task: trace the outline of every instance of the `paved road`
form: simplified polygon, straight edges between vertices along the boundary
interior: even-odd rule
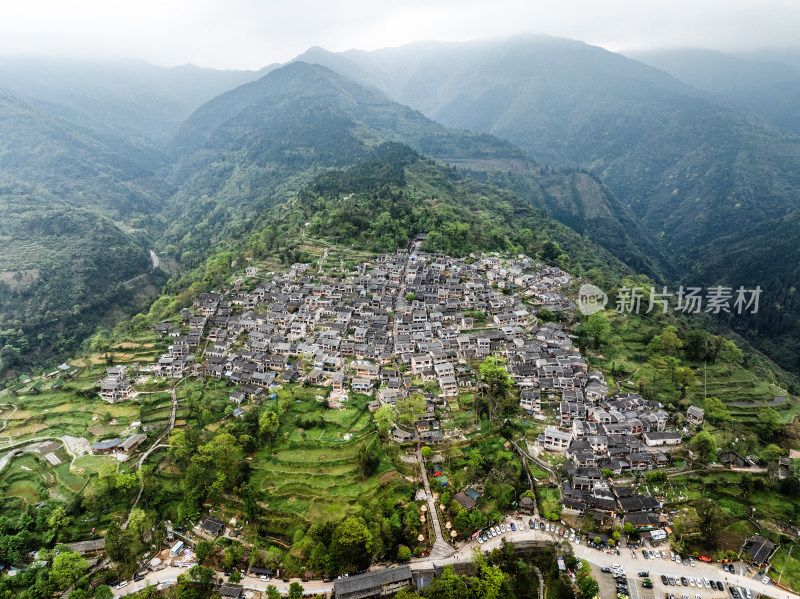
[[[638,599],[649,599],[653,596],[663,598],[664,590],[659,575],[705,577],[737,585],[765,596],[777,599],[797,599],[797,595],[743,576],[723,572],[719,564],[708,564],[697,561],[695,567],[687,566],[663,559],[644,560],[639,553],[637,558],[632,557],[630,549],[620,548],[620,555],[606,553],[573,543],[572,547],[576,556],[598,566],[622,565],[629,577],[629,587],[636,590]],[[483,544],[471,541],[451,556],[440,558],[432,557],[412,561],[411,566],[412,570],[428,569],[432,565],[440,566],[470,560],[473,546],[487,551],[499,546],[503,537],[510,542],[533,541],[543,541],[556,542],[556,537],[551,533],[529,530],[525,518],[526,530],[506,533]],[[123,596],[144,588],[148,583],[154,585],[164,582],[174,582],[180,574],[186,572],[185,568],[169,567],[159,572],[151,573],[142,581],[130,584],[122,590],[114,590],[115,596]],[[698,594],[704,599],[728,597],[727,590],[723,593],[694,587],[668,587],[669,591],[679,597],[685,593],[693,598]],[[282,592],[287,592],[289,584],[281,581],[262,581],[246,576],[241,583],[247,588],[263,591],[269,584],[273,584]],[[316,580],[302,584],[307,594],[324,593],[333,590],[333,584]],[[655,584],[654,595],[642,588],[636,572],[647,570]]]
[[[424,486],[428,509],[427,516],[430,520],[433,526],[435,535],[435,541],[430,553],[431,556],[435,558],[446,557],[455,553],[443,536],[435,501],[430,487],[424,460],[423,460],[420,447],[417,450],[417,458],[421,467]]]
[[[298,579],[291,579],[289,583],[285,583],[281,580],[264,581],[250,576],[245,576],[239,583],[246,589],[250,590],[265,591],[268,585],[274,585],[282,595],[287,593],[291,582],[299,582],[304,588],[304,595],[314,595],[332,592],[334,587],[333,582],[325,583],[319,580],[303,582]],[[187,568],[175,567],[168,567],[160,571],[148,574],[143,581],[136,582],[130,581],[128,585],[122,589],[111,589],[116,597],[122,597],[144,589],[148,584],[154,586],[163,583],[175,584],[178,576],[186,573]],[[227,582],[227,578],[218,572],[218,578]]]

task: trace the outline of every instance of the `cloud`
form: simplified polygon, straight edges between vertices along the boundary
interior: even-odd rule
[[[797,46],[795,26],[800,20],[800,3],[790,0],[590,0],[534,1],[506,0],[387,0],[379,2],[362,0],[297,0],[293,2],[268,0],[136,0],[32,0],[6,4],[0,24],[0,54],[29,54],[102,59],[126,57],[142,58],[156,64],[174,65],[188,62],[220,68],[258,68],[272,62],[286,61],[314,44],[336,51],[357,48],[366,50],[424,40],[463,40],[526,33],[541,33],[577,39],[613,50],[687,46],[744,51],[761,47]]]

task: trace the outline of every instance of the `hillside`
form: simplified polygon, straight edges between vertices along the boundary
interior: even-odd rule
[[[183,251],[201,251],[203,240],[213,239],[223,231],[233,234],[265,207],[288,198],[325,168],[341,168],[363,158],[378,144],[389,141],[400,142],[486,182],[511,189],[522,198],[602,245],[616,256],[655,278],[667,269],[668,262],[622,205],[589,174],[538,168],[519,148],[494,136],[443,127],[418,113],[327,69],[298,62],[274,71],[260,80],[237,88],[202,107],[179,129],[166,148],[176,162],[171,181],[182,186],[173,201],[178,218],[167,239]],[[627,228],[616,223],[631,223]]]
[[[168,188],[153,175],[157,161],[152,153],[103,142],[65,122],[42,113],[16,99],[0,93],[0,291],[0,328],[5,334],[2,342],[12,354],[19,350],[35,361],[56,352],[76,347],[93,327],[123,304],[138,309],[154,293],[152,288],[143,296],[136,292],[109,302],[109,296],[120,283],[149,271],[150,263],[148,253],[151,218]],[[4,368],[13,361],[5,360]]]
[[[760,282],[759,273],[768,266],[760,261],[761,252],[741,252],[743,264],[719,263],[709,267],[706,255],[724,253],[729,240],[770,253],[776,246],[771,231],[800,210],[796,183],[800,167],[800,138],[778,130],[709,100],[708,93],[690,86],[657,69],[584,43],[539,36],[475,42],[419,44],[370,52],[327,53],[318,49],[299,59],[314,60],[385,90],[396,99],[447,125],[491,133],[514,142],[538,162],[586,169],[594,173],[646,228],[675,264],[674,278],[686,284],[709,285],[722,282],[754,288]],[[778,302],[778,290],[765,288],[765,306]],[[793,263],[780,265],[782,280],[791,280]],[[797,357],[773,353],[783,364],[792,367]],[[789,336],[800,337],[794,311]]]
[[[676,49],[657,51],[626,53],[628,57],[662,70],[690,85],[708,93],[713,100],[735,110],[750,114],[779,129],[800,135],[800,70],[792,66],[791,56],[774,55],[760,60],[754,57],[733,56],[710,50],[692,49]]]
[[[142,61],[104,61],[48,60],[32,57],[0,57],[0,90],[24,99],[42,111],[107,137],[113,136],[146,144],[160,144],[198,107],[221,93],[264,75],[271,67],[257,71],[222,71],[186,65],[172,68],[159,67]]]

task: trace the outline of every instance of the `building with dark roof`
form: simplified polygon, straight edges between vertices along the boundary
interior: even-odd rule
[[[390,568],[366,573],[342,579],[337,579],[334,584],[334,589],[337,599],[362,599],[393,594],[402,588],[412,584],[411,566],[406,565],[396,568]]]
[[[220,520],[213,517],[209,517],[202,523],[202,529],[213,535],[217,535],[222,533],[225,528],[225,524]]]
[[[243,587],[242,585],[229,583],[224,583],[220,589],[220,597],[226,597],[237,598],[241,595]]]
[[[114,451],[121,444],[122,440],[120,438],[108,439],[110,440],[99,441],[95,443],[91,446],[91,451],[94,453],[108,453]]]
[[[762,536],[755,536],[747,540],[747,545],[745,551],[751,558],[754,563],[761,564],[767,564],[779,546]]]

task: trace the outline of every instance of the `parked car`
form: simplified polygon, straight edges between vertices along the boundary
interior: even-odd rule
[[[645,571],[639,571],[637,575],[642,578],[645,578],[649,576],[649,572]]]
[[[117,583],[116,589],[121,589],[129,585],[129,581],[123,581],[118,584]]]
[[[512,522],[510,525],[511,531],[516,531],[516,527],[515,523]]]

